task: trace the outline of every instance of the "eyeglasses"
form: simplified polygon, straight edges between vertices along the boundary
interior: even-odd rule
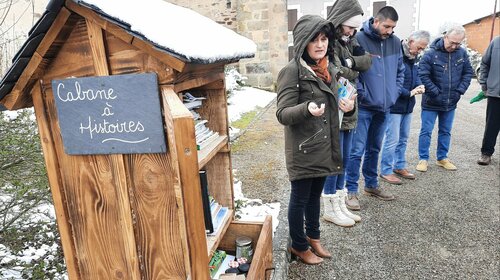
[[[451,41],[446,35],[446,38],[448,42],[451,46],[457,47],[461,46],[462,42],[457,42]]]

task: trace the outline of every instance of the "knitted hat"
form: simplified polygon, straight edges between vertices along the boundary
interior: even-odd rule
[[[360,26],[362,22],[362,15],[357,15],[350,18],[341,24],[344,25],[357,28],[360,27]]]

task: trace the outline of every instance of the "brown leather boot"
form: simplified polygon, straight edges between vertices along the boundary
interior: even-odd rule
[[[320,243],[320,240],[318,239],[312,239],[308,237],[306,237],[307,240],[311,246],[315,254],[323,258],[330,258],[332,257],[331,253],[326,250]]]
[[[319,264],[323,262],[323,259],[314,254],[309,248],[305,251],[298,251],[291,247],[289,247],[290,252],[292,256],[292,258],[297,257],[304,263],[310,265],[314,265]]]

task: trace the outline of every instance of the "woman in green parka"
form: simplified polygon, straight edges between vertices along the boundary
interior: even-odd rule
[[[340,174],[343,170],[341,154],[339,144],[339,108],[346,113],[354,109],[354,101],[350,99],[338,100],[337,95],[336,71],[326,55],[332,52],[333,35],[331,23],[319,16],[311,15],[305,15],[299,19],[293,31],[295,57],[280,71],[277,82],[277,120],[284,125],[286,166],[291,184],[291,191],[288,212],[288,217],[291,243],[289,249],[292,255],[299,257],[305,264],[317,264],[332,256],[320,243],[319,217],[320,213],[320,200],[323,187],[326,176]]]

